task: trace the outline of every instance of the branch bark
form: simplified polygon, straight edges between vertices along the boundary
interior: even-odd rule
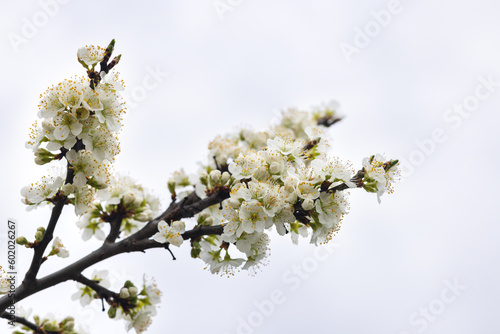
[[[0,316],[1,317],[9,320],[23,325],[29,328],[34,331],[34,334],[59,334],[59,332],[47,331],[44,330],[35,324],[22,317],[11,315],[7,312],[3,312]]]
[[[80,279],[82,271],[91,266],[106,259],[122,253],[136,252],[154,248],[165,248],[167,244],[161,244],[149,238],[157,231],[157,223],[162,220],[171,221],[191,217],[208,207],[212,205],[217,204],[222,200],[229,197],[229,191],[222,190],[204,199],[200,199],[196,196],[188,196],[189,200],[184,201],[192,204],[182,206],[178,204],[172,206],[156,219],[148,223],[144,228],[127,238],[117,243],[104,243],[101,247],[79,260],[58,271],[48,275],[40,279],[34,279],[28,284],[22,284],[16,289],[14,298],[16,302],[20,301],[38,292],[68,280],[76,280]],[[210,234],[222,234],[223,226],[200,226],[188,231],[183,234],[183,238],[187,239]],[[0,312],[3,312],[10,304],[10,299],[5,295],[0,300]]]

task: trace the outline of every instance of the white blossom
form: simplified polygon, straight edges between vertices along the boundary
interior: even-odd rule
[[[59,237],[55,237],[53,241],[52,248],[50,255],[57,255],[58,257],[65,258],[69,256],[69,252],[62,243],[60,238]]]
[[[4,271],[1,265],[0,267],[0,295],[8,293],[10,290],[11,282],[10,284],[9,278],[11,277],[7,277],[5,270]]]
[[[91,46],[86,46],[79,49],[78,50],[77,54],[79,61],[80,61],[84,62],[87,66],[91,66],[91,67],[95,66],[95,64],[99,63],[103,58],[106,50],[103,48],[99,46],[89,45]]]
[[[159,232],[156,233],[152,238],[156,241],[160,243],[169,243],[175,246],[179,247],[183,243],[183,239],[181,234],[185,232],[185,223],[181,221],[175,221],[171,223],[171,226],[164,221],[160,221],[158,224],[158,228]]]

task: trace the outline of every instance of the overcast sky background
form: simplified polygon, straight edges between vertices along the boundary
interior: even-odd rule
[[[122,152],[117,158],[116,170],[128,174],[163,198],[163,206],[169,205],[166,181],[172,172],[182,167],[194,173],[198,162],[206,159],[208,141],[216,135],[230,132],[242,125],[262,129],[287,106],[306,108],[335,98],[347,117],[330,130],[332,153],[359,166],[363,157],[379,152],[413,162],[393,195],[384,195],[380,206],[373,194],[352,190],[351,211],[333,242],[336,246],[329,257],[318,263],[314,247],[305,240],[295,247],[288,238],[272,236],[270,264],[254,278],[242,272],[231,278],[220,278],[203,269],[203,261],[190,259],[188,244],[174,251],[179,260],[173,262],[166,251],[155,250],[142,254],[122,255],[97,265],[96,269],[110,269],[117,290],[127,278],[139,284],[144,273],[155,277],[163,295],[160,312],[153,320],[149,333],[289,333],[389,333],[496,333],[499,323],[500,271],[498,265],[500,228],[497,210],[499,182],[495,174],[498,163],[500,86],[480,86],[482,79],[500,83],[499,3],[491,0],[403,0],[394,8],[388,0],[360,1],[225,0],[233,9],[219,16],[212,1],[72,1],[49,8],[53,15],[44,14],[44,1],[2,2],[0,13],[2,78],[0,88],[3,120],[0,124],[2,189],[0,193],[2,245],[1,255],[6,253],[5,235],[7,218],[16,218],[19,233],[31,239],[36,228],[47,223],[49,212],[46,208],[27,213],[20,201],[20,188],[47,173],[47,166],[35,166],[32,153],[23,147],[36,116],[39,96],[49,86],[75,74],[85,74],[76,60],[76,49],[87,44],[107,45],[112,38],[116,38],[116,53],[124,54],[118,68],[132,95],[121,136]],[[97,301],[86,311],[69,298],[76,289],[73,281],[21,301],[36,314],[74,315],[97,333],[125,333],[123,321],[108,320]],[[56,231],[72,254],[69,259],[52,258],[43,266],[42,275],[68,264],[100,245],[96,242],[82,243],[72,208],[66,208]],[[446,113],[456,104],[473,103],[477,88],[485,97],[466,117]],[[282,303],[264,316],[255,304],[270,299],[279,289]],[[158,78],[158,86],[139,96],[144,79],[154,71],[169,74]],[[391,15],[384,27],[375,23],[373,12],[396,8],[397,13]],[[25,273],[31,257],[31,250],[18,248],[20,272]],[[342,43],[361,46],[348,60],[341,50]],[[302,279],[290,271],[296,265],[311,271]],[[359,36],[367,27],[372,37],[362,45]],[[434,132],[439,143],[429,144]],[[25,38],[20,44],[12,43],[13,38]],[[37,23],[36,32],[25,27]],[[241,318],[250,325],[244,330]],[[417,143],[428,142],[424,150]],[[2,322],[0,332],[9,328]],[[449,284],[461,286],[451,290]]]

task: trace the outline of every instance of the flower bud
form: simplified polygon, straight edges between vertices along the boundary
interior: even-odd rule
[[[137,296],[138,292],[138,291],[137,287],[133,286],[129,288],[128,289],[128,290],[130,294],[131,297],[133,297]]]
[[[24,245],[28,244],[28,242],[26,238],[22,236],[21,236],[16,239],[16,243],[19,245]]]
[[[50,162],[53,160],[54,160],[55,155],[49,151],[43,148],[38,148],[35,153],[35,163],[39,165],[42,165]]]
[[[134,219],[142,222],[146,222],[152,219],[152,214],[151,210],[146,210],[140,213],[135,215],[134,218]]]
[[[113,319],[114,318],[116,317],[116,311],[117,311],[115,307],[110,307],[108,311],[108,314],[109,318]]]
[[[144,197],[139,196],[135,196],[134,202],[133,203],[133,207],[137,208],[140,207],[144,199],[142,198]]]
[[[94,177],[91,178],[87,180],[87,184],[94,188],[98,190],[104,189],[108,187],[108,184],[107,184],[105,179],[103,178],[99,178],[94,176]]]
[[[210,177],[214,184],[217,184],[221,177],[221,172],[218,170],[214,170],[210,173]]]
[[[195,248],[194,246],[191,250],[191,257],[194,258],[198,258],[201,252],[201,247]]]
[[[171,194],[174,194],[175,192],[175,187],[176,183],[175,182],[172,178],[168,180],[167,185],[168,189]]]
[[[124,287],[129,288],[135,285],[129,280],[127,280],[124,285]]]
[[[134,194],[132,193],[128,193],[124,195],[122,200],[124,205],[128,205],[133,202],[134,198]]]
[[[130,296],[129,290],[125,287],[123,287],[120,291],[120,295],[119,293],[120,298],[124,299],[128,299]]]
[[[44,165],[46,162],[45,163],[43,159],[39,157],[35,157],[34,162],[35,160],[35,164],[40,165]]]
[[[194,258],[198,258],[201,252],[201,246],[199,241],[192,241],[191,257]]]
[[[63,325],[62,329],[65,331],[71,331],[75,328],[74,327],[75,324],[73,320],[69,321],[68,321],[64,324]]]
[[[75,187],[73,185],[68,183],[69,184],[65,184],[61,189],[63,195],[67,196],[75,192]]]
[[[139,207],[142,201],[142,198],[136,194],[132,192],[129,192],[123,196],[123,204],[131,208],[135,208]]]
[[[40,232],[42,231],[37,231],[35,234],[35,240],[39,242],[41,242],[43,239],[44,233]]]
[[[208,176],[206,172],[202,172],[200,175],[200,181],[203,185],[207,185],[207,178]]]
[[[222,172],[221,183],[223,185],[225,185],[229,180],[231,176],[230,175],[228,172],[224,172],[223,174]]]
[[[59,331],[60,329],[58,325],[54,323],[48,322],[46,322],[43,326],[43,330],[48,331],[60,332]]]
[[[302,204],[302,208],[305,210],[311,210],[314,206],[314,201],[311,199],[305,199]]]

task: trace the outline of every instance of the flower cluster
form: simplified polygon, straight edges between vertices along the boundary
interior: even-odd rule
[[[144,275],[142,288],[140,291],[132,282],[127,281],[121,289],[119,294],[120,302],[113,306],[108,311],[108,317],[116,319],[124,319],[126,322],[126,329],[129,330],[133,328],[135,329],[136,333],[143,333],[152,324],[152,317],[156,315],[158,305],[161,301],[162,292],[158,288],[153,278],[148,281]]]
[[[0,265],[0,294],[7,294],[10,290],[11,283],[10,283],[9,279],[6,274],[5,270]]]
[[[38,115],[42,120],[41,125],[35,123],[26,146],[34,151],[36,163],[42,165],[65,157],[70,165],[71,176],[66,174],[55,178],[47,178],[22,189],[23,202],[30,206],[36,206],[48,201],[60,190],[68,197],[75,206],[75,210],[78,215],[88,212],[96,190],[107,188],[111,175],[109,165],[120,151],[117,133],[120,129],[125,107],[118,92],[123,90],[123,84],[116,73],[109,72],[107,69],[97,74],[100,80],[76,76],[49,88],[41,97]],[[78,50],[79,61],[87,68],[101,61],[113,51],[112,43],[108,49],[91,46]],[[95,85],[96,81],[101,83]]]
[[[95,299],[99,298],[96,292],[89,287],[78,282],[77,285],[78,291],[72,295],[72,300],[79,300],[81,306],[85,306],[90,304]],[[102,270],[100,271],[94,270],[90,280],[94,281],[103,287],[108,288],[110,287],[110,282],[108,278],[108,270]]]
[[[83,240],[88,240],[93,236],[100,240],[104,240],[105,235],[104,230],[105,223],[110,222],[117,217],[121,221],[120,230],[125,235],[129,235],[139,229],[148,221],[152,219],[154,215],[159,209],[159,200],[131,178],[127,176],[120,175],[116,175],[109,180],[109,186],[105,189],[97,190],[97,199],[89,204],[90,212],[83,214],[77,224],[83,231],[82,236]]]
[[[224,225],[223,235],[208,235],[192,241],[192,256],[201,258],[212,273],[231,274],[239,268],[253,271],[266,261],[269,251],[268,231],[275,229],[279,235],[289,234],[293,243],[298,243],[299,238],[309,237],[311,243],[316,244],[328,242],[340,227],[342,219],[349,209],[348,194],[345,190],[356,187],[361,187],[370,192],[376,192],[379,198],[385,192],[390,190],[392,184],[397,177],[397,161],[387,161],[379,155],[363,160],[363,169],[356,175],[350,164],[328,155],[329,146],[326,137],[327,127],[340,119],[336,101],[315,108],[313,113],[292,109],[283,112],[280,122],[266,131],[257,132],[245,129],[229,135],[216,137],[209,145],[209,161],[201,170],[197,179],[178,172],[169,181],[169,189],[174,195],[176,186],[194,186],[198,197],[204,198],[224,188],[229,191],[229,198],[220,203],[202,211],[197,218],[198,225]],[[173,226],[163,222],[159,226],[160,231],[155,238],[158,242],[178,242],[173,236]]]
[[[185,238],[190,240],[192,258],[201,258],[211,273],[230,276],[240,269],[253,273],[267,262],[270,252],[270,233],[275,230],[279,236],[288,236],[295,245],[303,238],[316,245],[329,242],[341,226],[343,218],[349,211],[348,189],[360,188],[377,195],[378,202],[383,193],[393,193],[393,185],[399,176],[398,160],[389,160],[378,154],[363,159],[361,169],[355,172],[351,164],[331,155],[327,137],[327,128],[340,120],[339,105],[335,101],[316,107],[310,112],[292,108],[284,111],[280,120],[264,132],[244,128],[230,134],[215,137],[208,145],[208,161],[202,164],[197,174],[188,174],[182,169],[172,174],[167,183],[172,199],[171,205],[158,219],[152,220],[159,210],[159,200],[130,177],[111,173],[111,165],[120,150],[117,134],[120,130],[125,108],[119,93],[125,87],[116,72],[111,71],[120,59],[120,55],[109,61],[114,47],[114,39],[107,48],[87,46],[77,50],[78,61],[86,69],[87,77],[74,77],[49,88],[41,97],[38,115],[42,121],[33,125],[26,147],[33,150],[36,164],[42,165],[65,159],[66,168],[56,176],[46,177],[21,189],[22,201],[30,209],[50,203],[56,205],[54,212],[66,204],[73,204],[79,219],[77,225],[82,231],[82,238],[104,240],[109,225],[109,233],[101,250],[116,250],[112,254],[158,247],[181,246]],[[98,298],[109,303],[109,318],[125,320],[127,330],[134,328],[138,334],[147,330],[156,314],[162,295],[154,280],[144,279],[140,289],[127,280],[118,293],[108,290],[107,270],[94,271],[90,279],[81,276],[71,276],[77,283],[78,291],[71,297],[85,306]],[[59,322],[50,316],[42,319],[35,315],[35,323],[42,332],[76,333],[73,318],[68,317]],[[42,252],[55,231],[51,228],[38,227],[33,243],[21,236],[15,242],[28,248],[42,247]],[[41,262],[51,256],[68,257],[69,253],[59,238],[55,236],[50,252]],[[0,266],[0,295],[8,292],[11,284]],[[131,235],[148,223],[147,227],[124,242],[114,244],[120,234]],[[186,225],[193,222],[196,229],[186,232]],[[29,327],[20,326],[23,331],[30,331]]]
[[[40,332],[47,332],[65,334],[83,334],[88,333],[82,328],[75,329],[75,320],[73,317],[69,316],[61,320],[57,320],[52,314],[48,314],[48,315],[42,318],[37,315],[33,315],[34,323],[40,328]],[[33,333],[33,330],[26,326],[19,324],[21,331],[18,330],[13,333],[17,334],[24,334]],[[27,319],[29,317],[25,316],[23,317]]]

